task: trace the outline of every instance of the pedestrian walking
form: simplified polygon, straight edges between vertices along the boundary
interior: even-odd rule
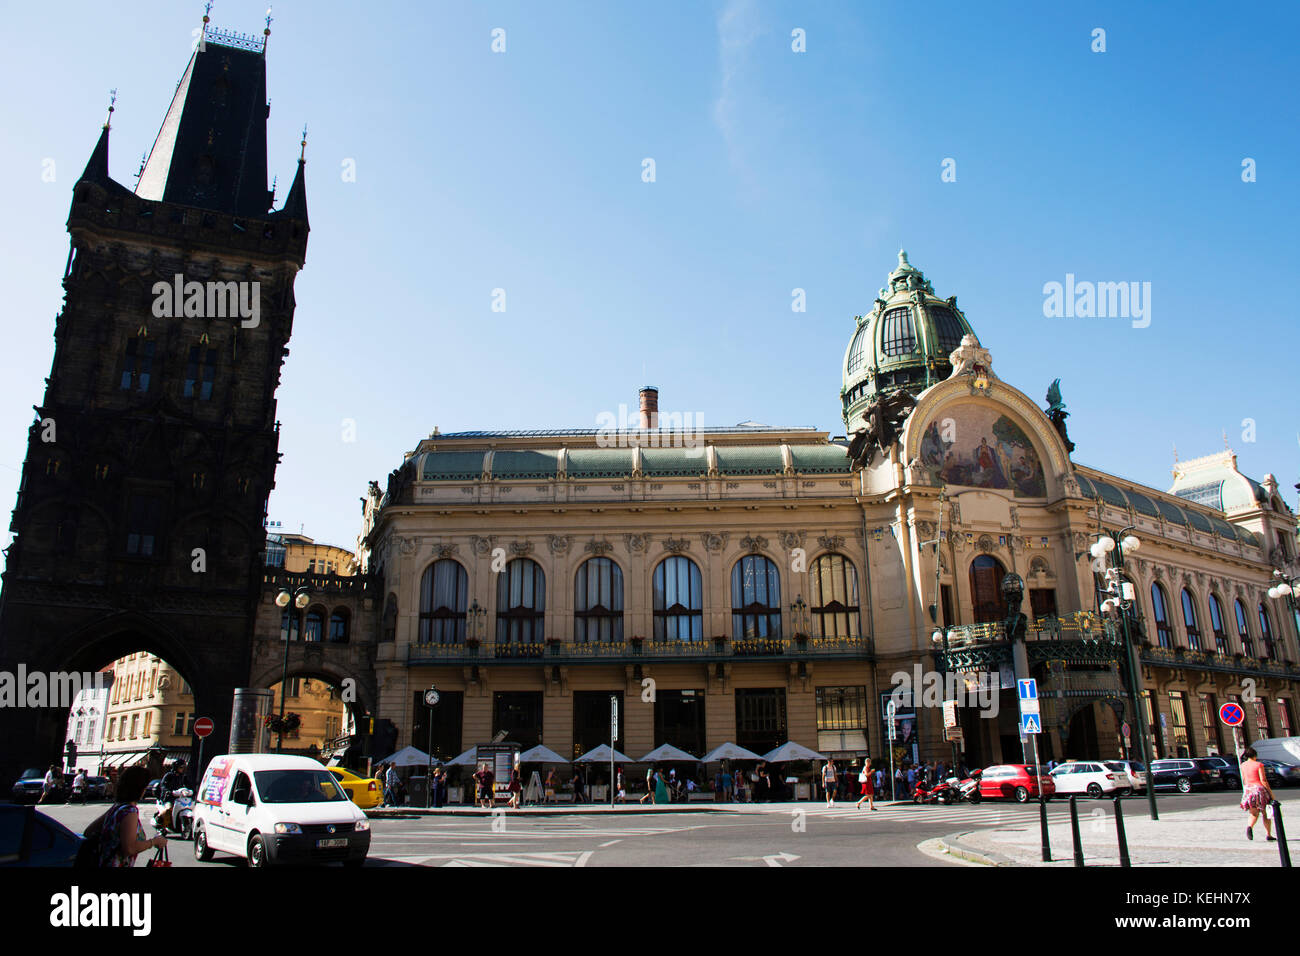
[[[514,809],[519,809],[522,791],[522,785],[518,768],[515,768],[512,772],[507,788],[509,795],[509,806]]]
[[[735,802],[741,803],[745,803],[746,779],[745,773],[742,769],[737,768],[734,773],[733,777],[734,783],[733,789]]]
[[[915,786],[918,780],[918,772],[916,766],[912,765],[908,769],[905,776],[906,787],[905,792],[906,796],[911,796],[915,791]]]
[[[550,804],[555,803],[555,796],[558,783],[556,777],[554,768],[548,770],[544,785],[545,795],[544,799],[545,803]]]
[[[898,800],[901,793],[904,797],[907,795],[905,791],[905,776],[902,767],[895,768],[894,779],[893,799]]]
[[[877,792],[883,793],[885,772],[882,768],[877,768],[874,773],[874,785]]]
[[[1240,803],[1241,808],[1249,813],[1249,822],[1246,829],[1247,839],[1254,840],[1253,828],[1262,814],[1267,840],[1274,843],[1276,839],[1271,833],[1271,821],[1267,811],[1274,798],[1273,794],[1267,780],[1263,765],[1258,760],[1254,747],[1248,747],[1242,752],[1241,775],[1244,788],[1244,796]]]
[[[575,765],[575,769],[572,781],[574,795],[573,800],[574,804],[586,802],[585,783],[585,779],[581,765]]]
[[[834,760],[829,758],[823,767],[822,774],[823,786],[825,791],[827,807],[832,807],[838,787],[837,775]]]
[[[147,840],[137,804],[151,777],[146,767],[131,767],[122,772],[117,785],[114,805],[85,829],[86,842],[92,843],[96,866],[108,868],[132,867],[138,855],[150,849],[166,849],[167,839],[163,834]]]
[[[86,793],[87,775],[85,769],[81,768],[77,772],[72,782],[72,786],[71,799],[79,798],[83,805],[86,801]]]
[[[62,773],[60,767],[56,764],[51,764],[44,777],[41,794],[37,802],[43,804],[55,802],[58,792],[62,786]]]
[[[390,764],[387,768],[384,780],[385,784],[385,793],[386,805],[392,806],[396,806],[400,805],[399,789],[400,787],[400,779],[395,765]]]
[[[651,805],[655,805],[655,772],[653,766],[647,768],[646,775],[646,793],[638,802],[644,804],[648,801]]]
[[[732,801],[734,792],[734,778],[732,773],[728,770],[724,768],[721,773],[722,801],[727,803]]]
[[[617,802],[621,804],[625,801],[626,797],[625,781],[623,768],[620,764],[617,768],[616,779],[616,794]]]
[[[860,809],[864,800],[869,801],[870,810],[874,811],[877,809],[874,804],[875,788],[875,775],[869,765],[864,765],[863,769],[858,778],[861,786],[861,795],[855,807]]]
[[[659,804],[668,804],[670,799],[665,778],[662,772],[657,772],[656,777],[655,802]]]

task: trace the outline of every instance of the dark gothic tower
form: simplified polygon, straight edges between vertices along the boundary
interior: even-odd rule
[[[265,39],[216,32],[205,27],[204,40],[187,65],[134,193],[108,176],[108,122],[72,195],[63,311],[56,317],[54,361],[29,439],[0,596],[0,671],[92,671],[133,650],[153,651],[179,670],[195,690],[195,710],[218,724],[204,754],[222,753],[228,736],[232,689],[247,681],[254,610],[260,586],[265,513],[279,455],[275,396],[293,322],[295,278],[304,264],[308,225],[302,158],[283,207],[276,212],[267,188]],[[25,766],[47,766],[61,751],[66,710],[0,707],[0,778],[9,779]]]

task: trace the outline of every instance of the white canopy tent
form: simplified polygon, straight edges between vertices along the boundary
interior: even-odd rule
[[[691,762],[696,763],[701,762],[698,758],[669,744],[664,744],[643,756],[638,762],[643,764],[661,762]]]
[[[429,757],[427,753],[412,746],[408,746],[382,759],[381,763],[394,765],[398,767],[427,767],[429,763]]]
[[[444,766],[476,766],[477,747],[471,747],[453,759],[445,763]]]
[[[762,759],[772,763],[802,760],[826,760],[826,756],[792,741],[787,742],[766,754]]]
[[[520,754],[518,763],[572,763],[543,745],[539,745]]]
[[[725,742],[699,759],[701,763],[708,763],[725,760],[758,760],[763,759],[757,754],[731,742]]]
[[[630,758],[616,750],[612,751],[609,745],[602,744],[575,760],[574,763],[601,763],[608,764],[611,760],[611,752],[615,762],[629,763],[636,763]]]

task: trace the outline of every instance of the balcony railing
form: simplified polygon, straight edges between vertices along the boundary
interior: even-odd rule
[[[1027,642],[1040,641],[1071,641],[1114,642],[1120,640],[1120,633],[1110,621],[1088,612],[1077,612],[1065,618],[1044,616],[1027,623],[1025,638]],[[1007,641],[1004,621],[968,625],[958,625],[947,629],[949,648],[960,648]]]
[[[308,572],[291,572],[278,568],[263,568],[263,591],[283,589],[293,591],[300,587],[306,587],[316,595],[328,594],[333,596],[350,594],[372,596],[378,592],[378,579],[371,575],[344,575]]]
[[[868,636],[830,638],[808,637],[745,640],[661,641],[514,643],[485,642],[477,646],[462,644],[411,644],[408,649],[408,664],[517,663],[637,663],[659,660],[695,660],[705,662],[784,658],[796,660],[834,659],[872,659],[875,647]]]
[[[1170,648],[1143,646],[1140,650],[1140,659],[1143,663],[1208,671],[1252,674],[1266,677],[1271,676],[1294,680],[1300,678],[1300,668],[1287,662],[1240,655],[1221,655],[1216,652],[1179,647]]]

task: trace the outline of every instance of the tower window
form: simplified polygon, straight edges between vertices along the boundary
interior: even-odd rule
[[[145,393],[149,390],[156,343],[137,336],[128,340],[126,344],[124,365],[119,390],[134,390],[140,393]]]
[[[189,349],[184,388],[184,398],[197,398],[202,401],[208,401],[212,396],[215,374],[216,350],[196,346]]]
[[[903,307],[888,310],[884,315],[882,333],[882,353],[886,355],[898,355],[916,352],[916,337],[910,308]]]
[[[155,554],[161,521],[161,504],[158,499],[140,495],[133,495],[130,499],[128,509],[127,536],[126,546],[127,554],[145,557],[149,557]]]
[[[959,320],[951,310],[945,308],[933,307],[928,310],[932,318],[939,350],[946,355],[957,349],[960,345],[963,333]]]

